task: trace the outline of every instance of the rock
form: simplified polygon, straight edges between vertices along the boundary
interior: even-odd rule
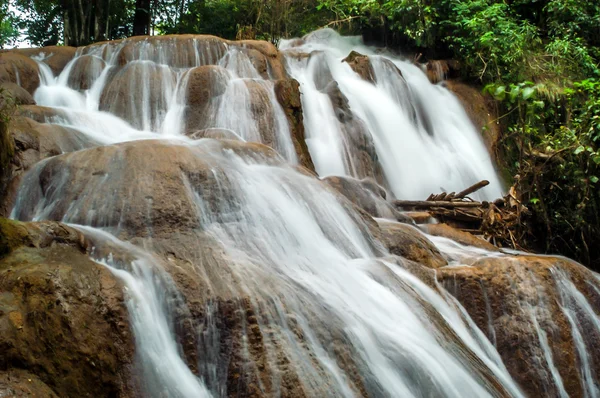
[[[35,105],[24,105],[18,107],[15,113],[16,116],[23,116],[31,119],[39,123],[44,123],[53,121],[55,119],[64,117],[63,111],[57,108],[39,106]]]
[[[27,56],[11,51],[0,53],[0,83],[5,83],[9,82],[17,84],[22,87],[32,95],[38,87],[40,83],[39,74],[39,68],[37,63]]]
[[[282,55],[272,43],[266,41],[254,40],[241,40],[241,41],[232,42],[243,47],[255,50],[263,54],[266,58],[268,66],[268,74],[271,80],[276,80],[287,79],[288,76],[284,66]]]
[[[71,152],[97,145],[96,142],[76,130],[54,124],[43,124],[22,116],[14,116],[11,121],[8,130],[14,146],[14,151],[6,170],[3,194],[0,198],[0,215],[8,215],[14,201],[17,188],[24,173],[40,161],[46,158],[64,153]]]
[[[105,61],[99,57],[90,55],[83,55],[75,60],[68,77],[68,86],[74,89],[82,91],[90,89],[92,85],[101,74],[106,65]]]
[[[228,41],[211,35],[196,35],[187,34],[181,35],[137,36],[115,41],[96,43],[84,48],[82,54],[98,53],[100,48],[104,59],[116,52],[117,65],[122,66],[134,60],[150,60],[160,64],[167,64],[177,68],[189,68],[197,66],[199,60],[201,65],[216,65],[225,53]],[[148,51],[149,47],[153,50]]]
[[[353,203],[362,209],[372,217],[393,219],[402,222],[412,223],[412,221],[394,208],[386,199],[387,194],[384,188],[380,186],[374,181],[368,178],[361,180],[355,179],[351,177],[333,176],[323,178],[323,181],[340,193]]]
[[[600,311],[600,288],[597,277],[580,265],[563,258],[527,256],[514,257],[491,257],[483,258],[468,267],[448,267],[438,271],[438,277],[446,289],[458,299],[478,326],[495,346],[509,372],[520,385],[526,396],[583,396],[580,362],[572,328],[578,326],[593,374],[597,374],[600,369],[600,330],[597,325],[597,315]],[[553,379],[551,365],[559,372],[564,389],[563,395]],[[572,325],[566,316],[567,312],[571,315]],[[543,349],[544,344],[548,344],[549,352]],[[552,365],[548,364],[547,358],[552,358]],[[587,313],[584,307],[595,313]]]
[[[275,93],[278,101],[281,105],[286,115],[292,136],[293,141],[300,165],[304,166],[309,170],[314,172],[314,165],[305,141],[305,135],[303,119],[303,112],[300,93],[299,84],[295,79],[287,79],[285,80],[279,80],[275,82]]]
[[[189,137],[195,139],[207,138],[224,140],[222,139],[245,141],[241,137],[231,130],[218,128],[206,128],[208,129],[198,130],[189,134]]]
[[[340,90],[337,82],[331,81],[325,88],[325,92],[329,96],[337,118],[340,123],[343,133],[347,139],[345,158],[358,178],[374,178],[379,185],[386,185],[383,170],[379,162],[373,139],[368,129],[363,121],[355,117],[351,111],[346,97]],[[354,163],[352,159],[358,160]]]
[[[429,60],[425,66],[426,74],[432,84],[436,84],[447,79],[460,77],[460,72],[461,66],[459,62],[455,60]]]
[[[129,63],[117,72],[104,89],[100,98],[100,110],[107,111],[127,121],[137,129],[158,131],[160,118],[166,111],[170,99],[164,89],[165,86],[176,86],[176,74],[167,66],[144,62]],[[143,115],[149,111],[150,125],[144,125],[148,122]]]
[[[90,260],[86,253],[85,239],[80,232],[55,222],[23,223],[0,219],[0,289],[3,293],[0,297],[0,367],[4,370],[0,375],[0,387],[8,375],[16,374],[16,379],[11,378],[10,388],[17,391],[27,391],[22,380],[29,375],[16,369],[25,368],[34,376],[30,384],[34,389],[32,393],[43,393],[47,396],[133,396],[131,387],[133,343],[124,301],[122,285],[106,268]],[[47,393],[51,389],[55,395]]]
[[[456,229],[446,224],[426,224],[421,227],[425,232],[431,235],[444,237],[450,239],[463,245],[476,247],[479,248],[494,252],[501,251],[498,248],[485,240],[474,235],[473,234]]]
[[[372,83],[376,83],[376,79],[373,67],[370,60],[368,56],[359,53],[353,50],[342,62],[346,62],[351,67],[353,71],[359,75],[362,79]]]
[[[187,95],[186,124],[186,131],[189,132],[210,127],[206,124],[210,119],[211,103],[218,101],[218,97],[225,93],[229,79],[229,75],[226,70],[218,66],[202,66],[192,69],[188,72]]]
[[[421,211],[423,212],[411,211],[409,212],[403,212],[404,215],[410,218],[417,224],[428,224],[432,222],[433,218],[429,212]]]
[[[20,397],[43,398],[58,398],[58,395],[35,375],[23,370],[17,369],[11,369],[7,371],[0,371],[0,396],[5,397]]]
[[[410,225],[382,220],[377,220],[382,232],[382,240],[384,244],[392,254],[400,256],[430,268],[436,269],[447,265],[446,261],[442,256],[438,249],[416,228]]]
[[[11,101],[16,105],[35,105],[35,101],[30,93],[20,86],[15,83],[9,82],[0,83],[0,92],[4,96],[8,95]],[[0,109],[2,106],[3,99],[0,98]]]
[[[45,46],[47,47],[38,48],[20,49],[12,50],[28,57],[37,57],[42,59],[50,68],[55,76],[57,76],[63,71],[66,66],[75,56],[77,48],[69,46]]]
[[[498,157],[499,142],[501,135],[501,128],[498,119],[498,105],[496,101],[488,95],[485,96],[477,89],[455,80],[448,80],[443,83],[446,88],[456,95],[476,129],[481,132],[484,141],[488,151],[494,160],[498,161]]]
[[[4,202],[7,195],[8,186],[12,178],[13,171],[11,166],[13,161],[15,150],[15,144],[9,131],[8,124],[0,117],[0,204]]]
[[[20,198],[15,207],[15,217],[22,220],[29,220],[35,217],[38,201],[57,202],[44,213],[44,218],[107,228],[116,235],[125,238],[169,235],[176,232],[201,228],[199,209],[191,190],[201,190],[207,207],[221,195],[226,195],[220,182],[214,175],[215,157],[223,156],[224,152],[234,152],[240,156],[278,164],[282,160],[272,149],[260,144],[237,141],[208,139],[198,141],[193,145],[178,145],[163,141],[137,141],[108,146],[96,147],[53,157],[45,162],[28,175],[21,188]],[[89,194],[99,190],[108,193],[101,197]]]

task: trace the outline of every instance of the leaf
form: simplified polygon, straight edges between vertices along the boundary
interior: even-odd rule
[[[595,184],[596,183],[599,181],[599,178],[595,176],[590,176],[589,179],[591,182]]]
[[[524,100],[528,100],[535,92],[535,90],[534,89],[530,87],[527,87],[522,90],[522,99]]]
[[[577,155],[581,153],[585,150],[585,147],[580,145],[574,152],[575,155]]]
[[[506,90],[505,86],[498,86],[494,92],[494,97],[498,100],[504,100],[506,95]]]
[[[539,200],[538,198],[532,198],[531,197],[530,202],[535,205],[536,204],[540,201]]]

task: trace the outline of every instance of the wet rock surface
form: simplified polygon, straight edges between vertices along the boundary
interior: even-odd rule
[[[39,68],[36,62],[27,56],[16,52],[2,52],[0,55],[0,83],[5,83],[7,82],[19,85],[32,95],[38,87],[40,82],[39,73]]]
[[[588,328],[585,324],[596,322],[600,307],[600,295],[594,275],[582,266],[562,258],[527,256],[480,259],[469,267],[445,268],[439,274],[442,283],[462,304],[479,327],[496,347],[510,373],[528,396],[559,396],[565,393],[571,396],[583,396],[591,380],[583,380],[578,369],[586,361],[590,375],[597,375],[600,368],[600,335],[597,328]],[[575,343],[578,338],[582,339],[588,358],[582,358]],[[577,325],[571,324],[568,315]]]
[[[86,240],[80,232],[61,224],[49,222],[33,223],[20,223],[0,218],[0,389],[36,396],[132,396],[132,380],[129,368],[132,362],[133,352],[132,339],[125,307],[122,286],[106,268],[90,260],[86,252]],[[32,376],[19,370],[26,369]]]

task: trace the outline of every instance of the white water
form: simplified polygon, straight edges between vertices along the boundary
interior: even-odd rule
[[[353,154],[348,144],[349,138],[336,117],[335,110],[324,91],[324,82],[335,80],[349,101],[353,115],[364,122],[374,142],[389,187],[396,197],[406,199],[425,199],[431,192],[446,191],[459,191],[483,179],[490,180],[490,185],[481,192],[481,199],[493,199],[501,196],[502,188],[479,132],[474,127],[457,99],[443,87],[431,84],[424,73],[411,63],[390,56],[376,55],[375,49],[365,46],[356,38],[341,37],[331,30],[326,29],[309,34],[301,47],[291,47],[294,41],[284,41],[279,48],[291,52],[287,57],[288,72],[300,82],[306,118],[307,141],[319,175],[356,175]],[[341,61],[353,50],[371,56],[376,84],[365,81],[356,74],[347,63]],[[296,57],[296,52],[313,54],[309,57]],[[393,66],[401,71],[401,77]]]
[[[496,349],[472,321],[463,307],[438,284],[428,285],[406,270],[373,238],[361,217],[314,178],[301,174],[278,159],[242,158],[229,150],[215,150],[210,140],[193,141],[182,135],[186,103],[185,92],[189,67],[220,63],[229,74],[228,88],[211,115],[211,127],[231,129],[246,141],[258,140],[258,124],[248,104],[247,82],[258,83],[273,111],[269,117],[276,133],[274,145],[287,161],[296,162],[281,108],[276,107],[272,82],[263,80],[244,55],[226,49],[208,51],[196,43],[177,57],[168,51],[184,51],[179,47],[141,45],[134,64],[145,72],[158,69],[160,100],[152,100],[152,88],[140,80],[139,96],[132,97],[125,119],[99,110],[102,93],[113,78],[110,68],[117,68],[118,52],[110,46],[90,52],[108,63],[87,91],[82,92],[69,88],[66,76],[53,77],[49,69],[42,68],[43,84],[34,96],[40,105],[59,107],[60,114],[49,121],[73,127],[105,145],[151,138],[163,139],[208,163],[217,191],[191,184],[186,176],[172,176],[188,189],[190,202],[194,203],[203,233],[209,234],[226,258],[216,273],[201,261],[202,244],[179,248],[197,271],[197,277],[216,291],[219,286],[235,299],[248,299],[253,312],[261,315],[258,327],[263,337],[273,393],[276,397],[285,383],[284,372],[295,373],[304,392],[310,396],[355,396],[362,387],[370,396],[522,396],[521,392],[507,372]],[[337,43],[313,43],[306,46],[325,47],[319,62],[294,65],[290,60],[290,70],[302,83],[307,142],[320,174],[353,174],[360,166],[352,157],[350,139],[343,134],[328,97],[322,93],[314,71],[327,65],[348,100],[354,116],[362,121],[371,134],[388,183],[396,196],[421,198],[443,186],[445,190],[459,190],[484,177],[492,182],[484,197],[499,195],[500,186],[482,144],[454,97],[440,87],[430,85],[419,70],[398,60],[391,60],[402,70],[406,83],[389,71],[389,64],[374,62],[378,86],[362,81],[339,59],[354,47],[365,53],[373,51],[339,37]],[[174,309],[166,297],[177,289],[158,260],[163,253],[149,241],[144,249],[115,239],[106,232],[80,227],[90,236],[112,241],[120,249],[133,254],[136,259],[125,265],[108,257],[100,259],[127,287],[129,310],[143,376],[150,394],[189,397],[228,395],[215,369],[220,365],[218,330],[200,343],[199,376],[194,376],[180,355],[170,313]],[[103,188],[121,180],[122,171],[105,167],[104,185],[86,184],[86,195],[75,196],[60,215],[52,210],[73,192],[72,166],[67,162],[56,167],[60,157],[40,162],[23,181],[13,218],[54,219],[91,226],[117,211]],[[500,255],[466,248],[444,239],[430,237],[456,266],[468,262],[468,257]],[[594,397],[593,375],[580,352],[587,392]],[[38,194],[40,175],[52,179],[52,189]],[[87,194],[99,199],[83,213],[72,209],[84,209]],[[216,304],[210,301],[205,304],[208,325]],[[252,364],[247,333],[243,338],[246,359]],[[152,184],[143,188],[144,198],[153,196]],[[289,361],[291,369],[279,363],[282,355]],[[165,83],[163,77],[174,74],[174,81]],[[348,351],[343,356],[336,350],[340,345]],[[71,63],[62,74],[74,71]],[[397,89],[409,92],[399,96]]]
[[[179,354],[170,313],[174,311],[173,303],[169,303],[168,295],[177,295],[176,287],[156,259],[149,254],[130,244],[120,241],[104,231],[80,225],[71,225],[101,243],[108,241],[127,254],[132,254],[136,257],[128,263],[116,262],[111,255],[96,260],[108,268],[126,286],[127,307],[130,315],[131,325],[135,336],[136,354],[143,370],[143,388],[145,397],[193,397],[202,398],[211,396],[202,381],[193,374]],[[180,297],[176,305],[185,305]]]

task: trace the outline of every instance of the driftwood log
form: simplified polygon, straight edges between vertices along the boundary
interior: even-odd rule
[[[511,247],[517,249],[521,248],[518,243],[523,230],[523,218],[529,214],[528,209],[519,201],[515,187],[512,187],[507,195],[492,202],[471,200],[468,196],[489,185],[489,181],[483,180],[458,193],[449,193],[431,194],[425,201],[403,200],[397,200],[392,203],[401,210],[412,210],[425,211],[435,218],[454,227],[473,234],[482,236],[489,241],[499,247]]]

